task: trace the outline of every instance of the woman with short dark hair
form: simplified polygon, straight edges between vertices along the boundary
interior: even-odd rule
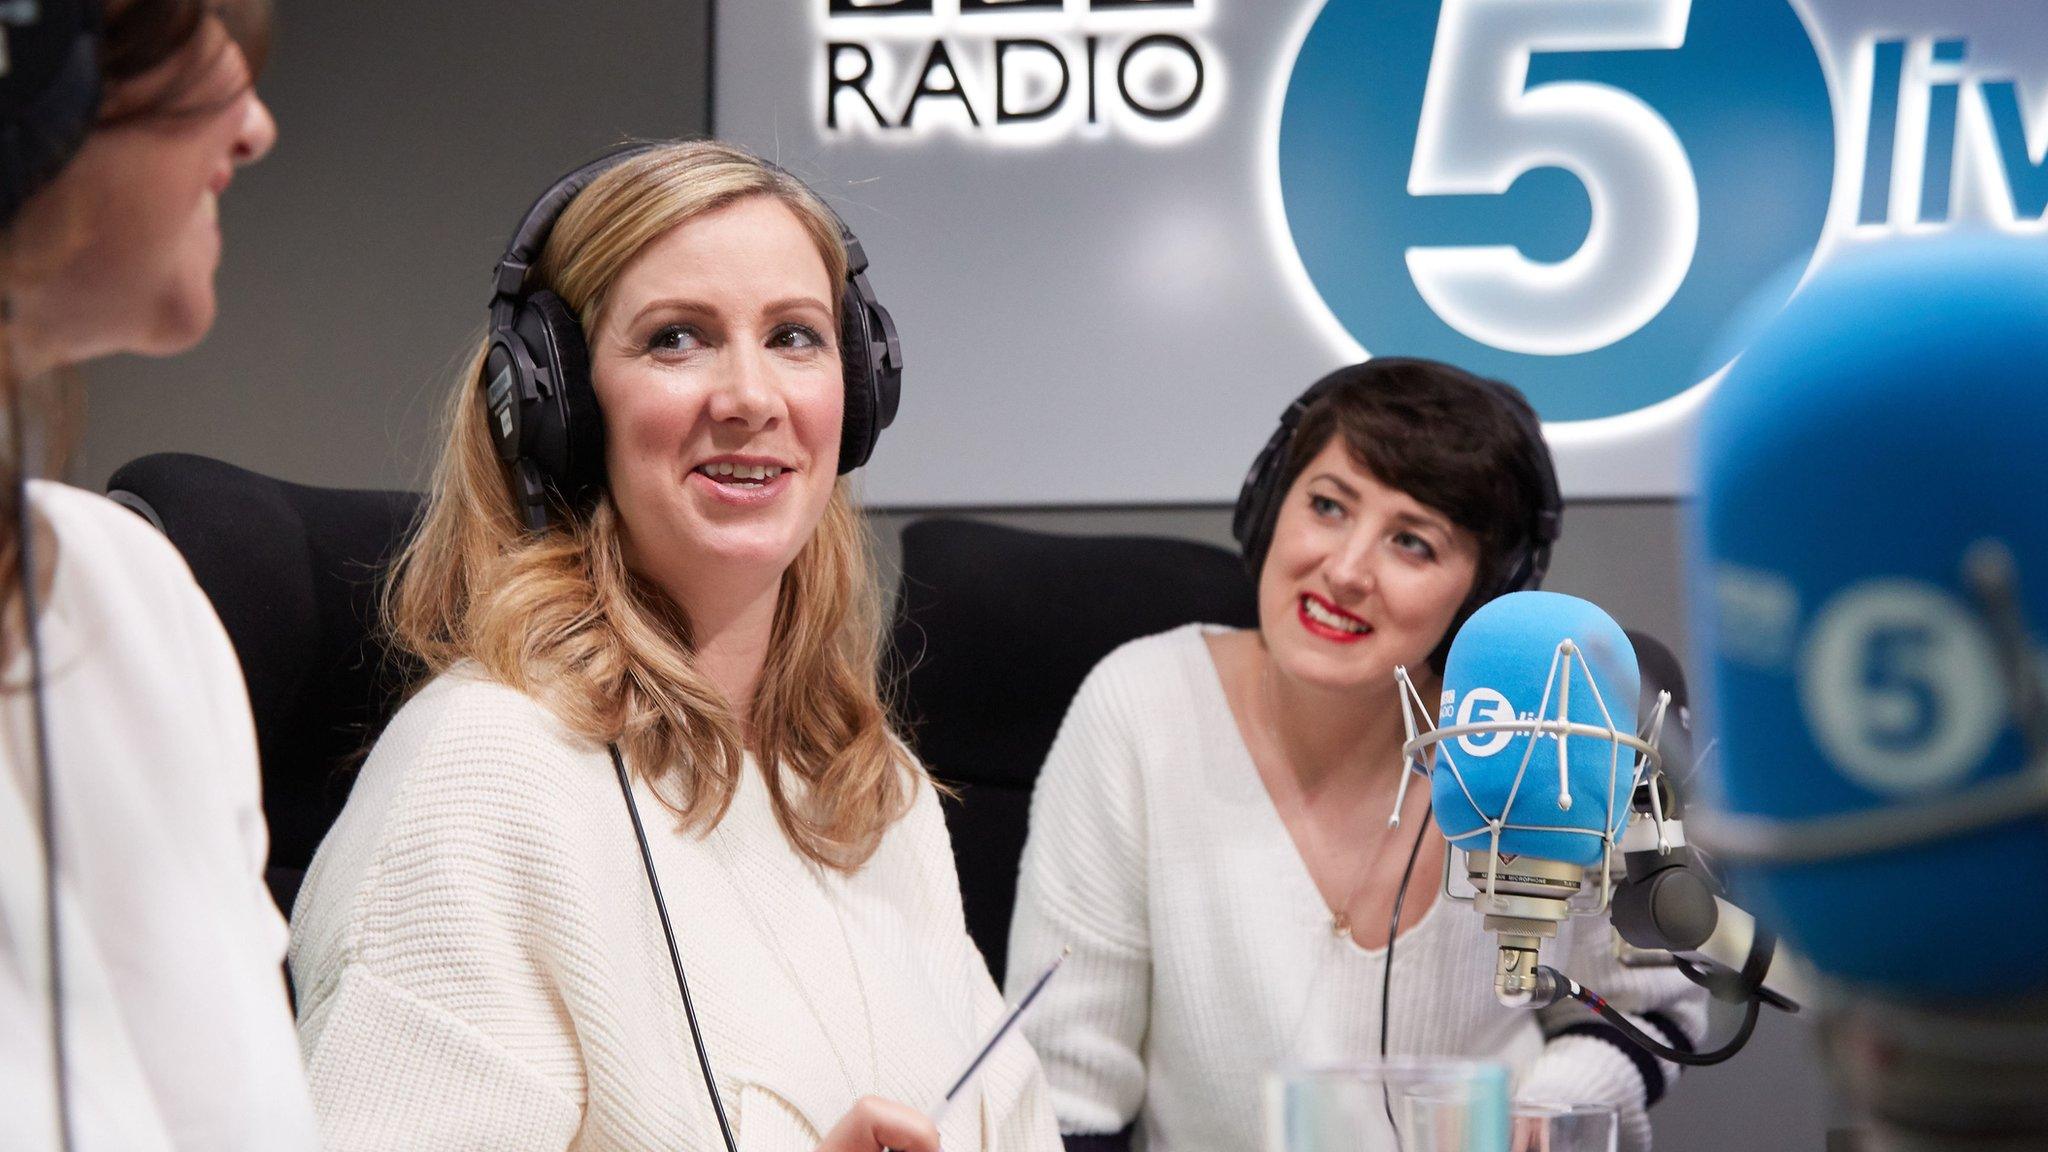
[[[1009,950],[1011,988],[1069,943],[1074,952],[1025,1027],[1046,1068],[1062,1127],[1070,1134],[1111,1134],[1137,1122],[1147,1149],[1244,1149],[1262,1144],[1257,1091],[1262,1074],[1285,1065],[1389,1054],[1476,1057],[1509,1063],[1524,1098],[1616,1104],[1628,1149],[1648,1147],[1646,1109],[1676,1070],[1626,1048],[1617,1034],[1499,1006],[1491,993],[1496,948],[1474,913],[1440,909],[1445,840],[1429,818],[1428,788],[1409,789],[1399,831],[1388,828],[1403,770],[1403,718],[1393,670],[1405,665],[1424,699],[1434,701],[1452,634],[1486,600],[1539,582],[1558,526],[1555,481],[1534,413],[1515,390],[1434,361],[1384,358],[1336,371],[1298,400],[1248,478],[1236,530],[1257,583],[1258,629],[1237,631],[1196,624],[1124,645],[1094,669],[1072,704],[1035,791]],[[1603,924],[1565,925],[1566,964],[1679,1045],[1701,1033],[1705,997],[1675,973],[1620,968]]]

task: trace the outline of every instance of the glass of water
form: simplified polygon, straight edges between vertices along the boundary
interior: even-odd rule
[[[1518,1101],[1512,1107],[1514,1147],[1510,1152],[1616,1152],[1618,1145],[1618,1114],[1612,1106],[1601,1104],[1558,1104]]]
[[[1264,1100],[1265,1152],[1509,1152],[1510,1120],[1508,1071],[1504,1065],[1453,1059],[1405,1058],[1288,1070],[1267,1076]]]

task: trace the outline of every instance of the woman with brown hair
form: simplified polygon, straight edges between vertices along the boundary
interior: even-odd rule
[[[299,895],[292,962],[315,1101],[333,1148],[712,1148],[734,1128],[749,1149],[878,1150],[1056,1149],[1058,1138],[1035,1059],[1021,1042],[1002,1045],[935,1123],[927,1117],[1001,1013],[1001,999],[966,931],[935,788],[895,736],[878,684],[879,599],[862,522],[842,473],[862,462],[894,405],[877,397],[872,357],[893,354],[893,332],[870,339],[864,262],[821,200],[781,170],[717,143],[680,143],[633,149],[568,176],[537,203],[501,266],[491,334],[458,379],[428,511],[395,571],[387,605],[394,641],[430,675],[378,741]]]
[[[251,85],[267,16],[261,5],[178,0],[41,0],[0,16],[0,384],[9,425],[0,480],[0,650],[7,668],[0,708],[0,1101],[0,1145],[10,1149],[310,1149],[315,1128],[279,972],[285,927],[261,880],[266,848],[254,730],[238,666],[224,631],[175,550],[140,518],[97,496],[28,475],[61,473],[65,376],[71,368],[116,352],[167,355],[194,345],[211,326],[220,243],[216,203],[237,168],[267,153],[276,129]]]

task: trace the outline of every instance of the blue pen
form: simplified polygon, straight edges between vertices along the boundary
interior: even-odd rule
[[[993,1050],[1039,995],[1071,951],[1071,946],[1064,946],[1060,954],[1032,984],[1017,1004],[1007,1012],[986,1041],[949,1088],[941,1101],[931,1112],[931,1120],[935,1126],[940,1122],[953,1102]]]

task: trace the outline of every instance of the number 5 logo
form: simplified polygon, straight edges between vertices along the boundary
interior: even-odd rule
[[[1303,31],[1280,110],[1275,155],[1285,231],[1320,304],[1368,352],[1438,357],[1518,385],[1548,421],[1592,419],[1636,411],[1681,393],[1712,372],[1713,343],[1740,306],[1770,307],[1788,295],[1820,235],[1833,182],[1834,119],[1817,52],[1789,0],[1326,0]]]
[[[1521,175],[1541,167],[1564,167],[1582,182],[1591,204],[1591,225],[1578,251],[1558,262],[1533,261],[1512,245],[1409,247],[1406,262],[1417,288],[1439,317],[1466,335],[1505,351],[1563,356],[1602,348],[1642,328],[1672,300],[1692,263],[1699,232],[1699,194],[1687,156],[1669,122],[1638,98],[1610,85],[1560,81],[1525,88],[1531,53],[1575,50],[1676,49],[1684,40],[1692,0],[1585,0],[1533,3],[1528,0],[1444,0],[1407,185],[1411,195],[1504,194]]]
[[[1798,689],[1815,742],[1844,775],[1881,794],[1909,793],[1947,786],[1976,769],[2006,721],[2006,698],[1991,640],[1973,614],[1941,589],[1907,579],[1877,579],[1858,584],[1829,601],[1819,613],[1801,659]]]

